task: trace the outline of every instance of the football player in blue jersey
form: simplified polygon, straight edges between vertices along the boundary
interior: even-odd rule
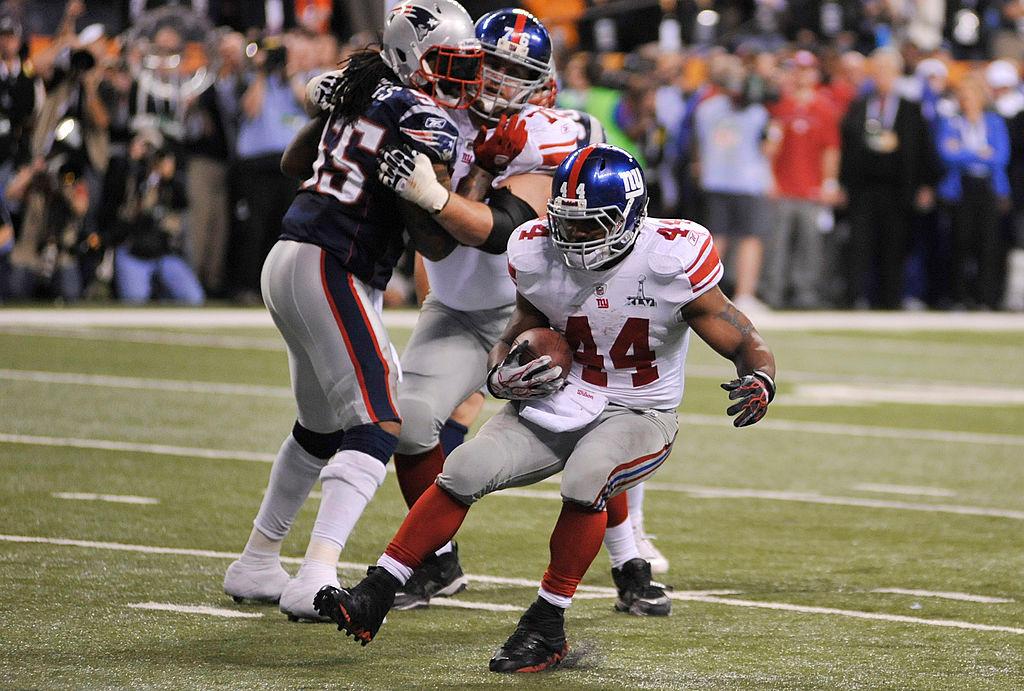
[[[335,82],[334,106],[323,122],[313,166],[282,223],[282,234],[267,258],[262,275],[263,299],[286,343],[298,418],[272,466],[269,484],[242,556],[230,565],[224,577],[224,591],[237,600],[277,601],[290,618],[317,618],[312,598],[323,585],[337,584],[337,561],[354,524],[385,477],[385,464],[394,452],[401,429],[396,388],[399,370],[395,353],[380,317],[382,292],[404,247],[403,232],[408,227],[417,248],[426,256],[441,259],[457,242],[435,224],[410,221],[425,212],[405,202],[377,179],[380,152],[400,144],[422,154],[443,170],[451,165],[459,134],[448,109],[464,109],[474,102],[480,89],[483,54],[467,13],[455,0],[412,0],[398,5],[385,20],[382,52],[366,51],[353,55]],[[317,478],[322,481],[322,498],[306,554],[297,576],[291,580],[279,561],[281,544]]]

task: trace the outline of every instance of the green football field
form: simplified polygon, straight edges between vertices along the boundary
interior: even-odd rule
[[[763,330],[778,357],[780,394],[763,423],[736,431],[723,413],[728,401],[717,385],[731,376],[730,365],[694,340],[678,439],[673,454],[647,488],[647,527],[670,560],[675,611],[667,619],[640,619],[614,613],[608,557],[599,555],[566,619],[572,654],[556,671],[508,678],[487,672],[487,661],[533,598],[548,557],[547,537],[559,510],[557,481],[490,496],[475,506],[458,537],[470,588],[426,610],[393,613],[373,644],[362,649],[331,626],[289,623],[273,606],[236,605],[220,590],[223,571],[245,543],[276,449],[294,422],[283,343],[254,310],[250,322],[213,319],[161,329],[160,320],[97,325],[41,310],[22,321],[0,314],[0,686],[7,688],[437,688],[512,685],[582,688],[795,689],[1024,689],[1024,323],[1009,317],[992,321],[984,332],[964,328],[955,314],[921,331],[914,315],[895,315],[882,328],[862,314],[830,319],[768,320]],[[359,524],[342,557],[342,583],[355,581],[396,530],[406,509],[390,476]],[[312,497],[285,543],[286,568],[296,569],[317,508]],[[400,347],[408,337],[410,317],[401,315],[391,333]]]

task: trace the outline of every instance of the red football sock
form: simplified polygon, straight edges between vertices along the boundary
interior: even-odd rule
[[[567,598],[572,598],[579,583],[600,549],[606,526],[607,516],[606,511],[596,511],[572,502],[564,502],[561,512],[550,539],[550,562],[542,580],[541,587],[548,592]]]
[[[621,524],[629,518],[628,504],[626,492],[621,493],[610,499],[606,502],[607,520],[607,528],[612,528]]]
[[[433,448],[426,452],[418,454],[394,454],[396,472],[401,491],[408,507],[412,507],[418,499],[432,484],[443,468],[445,458],[442,446],[438,444]]]
[[[384,553],[413,569],[419,566],[424,558],[452,539],[457,532],[470,508],[457,501],[436,485],[431,485],[414,504]]]

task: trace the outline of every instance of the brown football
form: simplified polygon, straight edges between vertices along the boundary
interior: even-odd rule
[[[513,348],[522,341],[528,341],[528,346],[519,356],[519,364],[525,364],[543,355],[551,356],[552,365],[561,366],[563,375],[568,373],[571,367],[573,356],[572,350],[564,337],[559,332],[543,326],[525,331],[517,336],[513,343]]]

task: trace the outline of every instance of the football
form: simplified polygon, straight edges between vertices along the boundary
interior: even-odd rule
[[[543,355],[551,356],[552,364],[561,367],[563,374],[567,374],[570,370],[573,357],[573,353],[566,339],[558,332],[552,329],[544,327],[537,327],[523,332],[517,336],[513,343],[513,348],[523,341],[528,341],[528,345],[519,356],[519,364],[525,364]]]

